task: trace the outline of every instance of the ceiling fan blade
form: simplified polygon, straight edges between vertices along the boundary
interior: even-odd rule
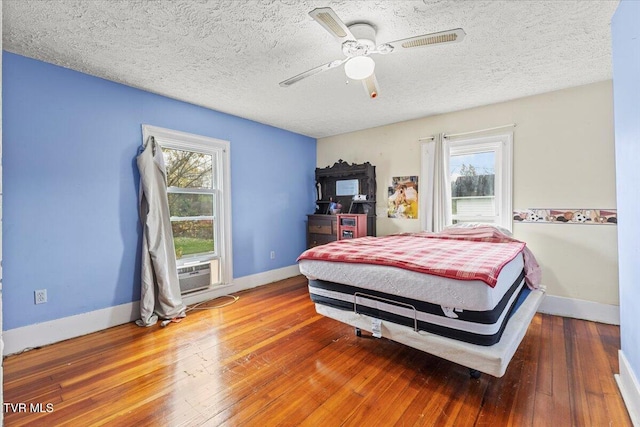
[[[389,45],[394,49],[400,48],[401,47],[407,49],[412,48],[429,46],[437,44],[444,44],[461,42],[464,38],[466,34],[461,28],[445,31],[432,33],[386,43],[378,47],[377,50],[384,50],[380,48]]]
[[[356,39],[347,27],[331,8],[327,7],[317,8],[308,13],[315,20],[337,39],[341,43],[347,40],[356,40]]]
[[[379,89],[377,81],[375,74],[370,74],[372,75],[361,81],[363,82],[363,86],[368,96],[372,99],[376,99],[379,93]]]
[[[346,59],[336,60],[311,69],[288,79],[283,81],[278,84],[283,87],[287,87],[303,79],[314,75],[319,73],[339,66],[343,64],[348,58],[344,58]]]

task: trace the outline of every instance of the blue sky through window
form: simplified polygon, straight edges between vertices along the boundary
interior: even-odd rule
[[[450,175],[455,178],[460,175],[460,171],[463,164],[468,166],[473,165],[478,175],[493,174],[495,173],[495,152],[476,153],[473,154],[450,156]]]

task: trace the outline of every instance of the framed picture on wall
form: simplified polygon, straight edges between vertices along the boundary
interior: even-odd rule
[[[418,219],[418,176],[402,176],[400,177],[393,177],[391,186],[388,189],[388,218]]]

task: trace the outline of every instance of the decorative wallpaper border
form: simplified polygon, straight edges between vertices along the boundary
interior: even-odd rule
[[[525,210],[513,211],[513,220],[518,222],[533,223],[561,223],[604,225],[613,225],[617,224],[617,209],[568,209],[530,208]]]

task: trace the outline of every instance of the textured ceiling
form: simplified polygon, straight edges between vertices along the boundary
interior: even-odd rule
[[[5,50],[174,98],[314,137],[328,136],[600,81],[612,78],[609,23],[619,1],[452,1],[448,0],[400,1],[231,1],[3,0],[3,46]],[[373,55],[381,96],[370,101],[359,82],[348,82],[341,67],[318,74],[284,89],[277,83],[313,67],[344,57],[336,40],[307,14],[311,9],[329,5],[346,24],[369,22],[377,29],[377,43],[460,27],[468,34],[462,43],[407,50],[384,56]]]

